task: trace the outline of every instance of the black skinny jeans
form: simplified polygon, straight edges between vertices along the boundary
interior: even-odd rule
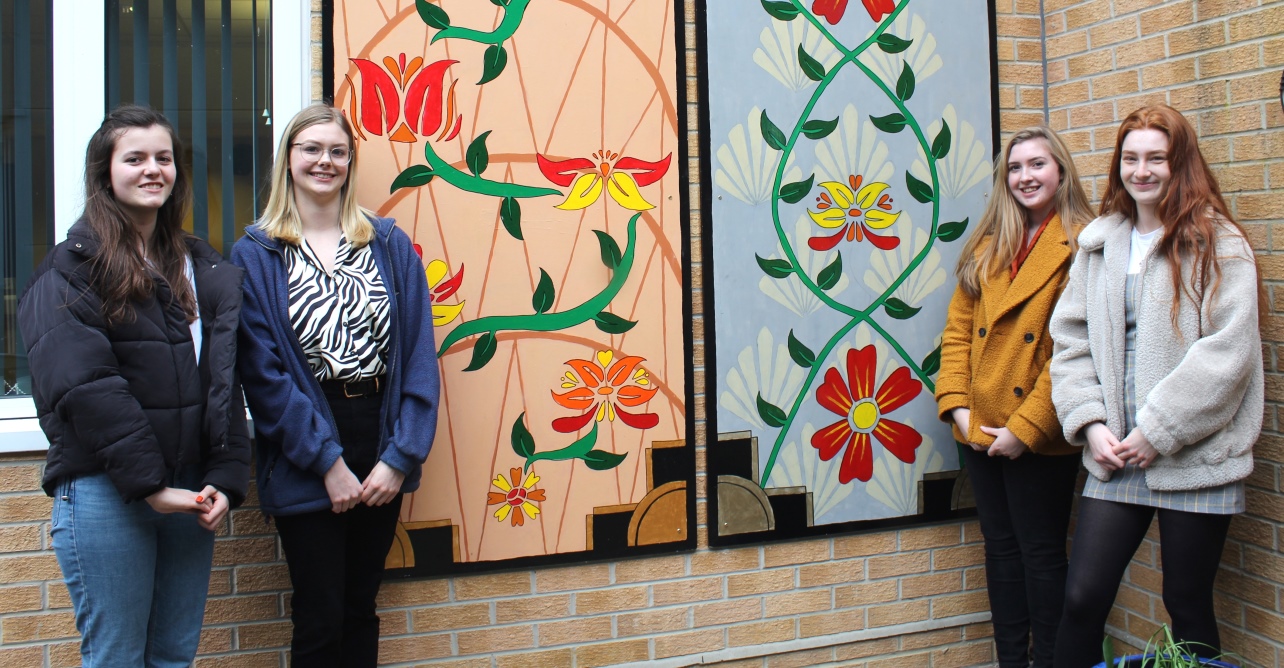
[[[1080,462],[1080,455],[1039,455],[1028,452],[1014,460],[1003,457],[993,457],[961,444],[965,466],[972,481],[985,547],[987,581],[995,641],[1000,668],[1045,668],[1052,665],[1053,647],[1061,614],[1067,569],[1066,544],[1070,511]]]
[[[275,517],[292,581],[292,665],[296,668],[375,668],[378,657],[379,620],[375,601],[403,500],[399,494],[391,503],[376,507],[360,504],[345,513],[335,514],[329,508],[311,513]],[[345,463],[361,481],[367,476],[377,462],[382,396],[348,399],[327,389],[327,397],[337,425]]]
[[[1213,607],[1213,586],[1232,516],[1186,512],[1086,498],[1080,502],[1066,591],[1065,609],[1057,637],[1055,668],[1085,668],[1101,663],[1105,623],[1112,607],[1123,575],[1158,511],[1162,566],[1162,593],[1164,604],[1172,620],[1171,628],[1176,639],[1208,646],[1198,650],[1200,655],[1211,656],[1220,652],[1220,639]]]

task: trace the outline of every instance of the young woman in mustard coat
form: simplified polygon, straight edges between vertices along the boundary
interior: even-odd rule
[[[985,543],[987,581],[1000,667],[1051,666],[1054,642],[1062,608],[1067,567],[1065,547],[1074,486],[1079,468],[1078,450],[1065,442],[1051,399],[1049,364],[1054,349],[1047,323],[1067,278],[1075,247],[1074,235],[1092,216],[1066,144],[1049,128],[1032,126],[1011,137],[995,170],[993,192],[981,221],[965,247],[956,271],[959,284],[949,307],[936,392],[941,420],[952,422],[966,469],[971,477]]]

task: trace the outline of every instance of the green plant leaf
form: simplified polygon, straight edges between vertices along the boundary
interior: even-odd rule
[[[760,125],[761,133],[764,139],[769,146],[777,150],[782,150],[786,147],[787,139],[783,133],[768,117],[766,110],[763,110],[760,115]]]
[[[886,32],[885,32],[878,37],[877,42],[880,48],[885,52],[891,54],[899,53],[904,51],[912,44],[912,40],[906,40]]]
[[[782,279],[787,277],[794,272],[794,267],[788,260],[782,259],[765,259],[755,254],[755,257],[761,269],[769,276],[773,278]]]
[[[390,189],[390,194],[404,187],[418,187],[431,182],[435,175],[431,168],[424,165],[412,165],[397,175],[392,183]]]
[[[822,139],[830,134],[837,128],[839,118],[828,121],[822,120],[811,120],[804,123],[802,130],[803,134],[811,139],[816,140]]]
[[[819,272],[816,282],[818,287],[824,290],[828,290],[834,287],[838,282],[842,273],[842,257],[840,251],[835,260]]]
[[[788,337],[788,350],[791,357],[798,365],[804,368],[811,368],[815,362],[815,353],[810,349],[799,341],[794,335],[793,330],[790,330]]]
[[[897,97],[904,101],[908,101],[913,95],[915,91],[916,82],[914,73],[908,62],[906,62],[898,79],[896,90]]]
[[[871,116],[869,120],[880,130],[889,133],[899,133],[905,126],[907,121],[903,115],[899,113],[893,113],[888,115],[880,117]]]
[[[593,230],[596,236],[600,247],[600,256],[603,263],[608,269],[616,269],[619,265],[622,257],[620,248],[615,240],[606,232],[599,230]]]
[[[485,332],[479,336],[474,346],[471,361],[464,371],[474,371],[482,368],[489,362],[496,352],[497,346],[497,340],[494,332]]]
[[[617,334],[626,332],[633,328],[637,323],[636,321],[631,321],[609,312],[603,311],[596,315],[593,319],[598,329],[609,334]]]
[[[804,47],[800,44],[797,51],[800,66],[806,76],[812,80],[818,82],[824,79],[826,71],[823,65],[805,51]]]
[[[931,202],[933,198],[933,190],[930,186],[914,177],[908,170],[906,173],[906,180],[907,188],[912,196],[918,201],[925,204]]]
[[[781,200],[787,203],[794,204],[802,200],[810,192],[815,176],[813,173],[807,180],[787,184],[781,187],[780,192],[780,196]]]
[[[961,237],[967,228],[970,220],[966,218],[961,221],[945,223],[939,226],[937,232],[937,238],[944,242],[951,242]]]
[[[503,71],[507,62],[507,55],[506,51],[502,45],[496,44],[488,47],[484,53],[483,58],[483,75],[476,85],[482,85],[498,77]]]
[[[450,26],[450,19],[448,15],[439,5],[428,2],[425,0],[415,0],[416,8],[422,20],[429,26],[438,30],[446,28]]]
[[[466,162],[470,171],[475,176],[480,176],[488,166],[489,158],[488,150],[486,144],[487,137],[492,131],[486,131],[476,137],[469,145],[466,151]]]
[[[533,437],[524,424],[524,419],[525,413],[523,412],[513,424],[511,436],[511,444],[514,451],[518,456],[524,459],[530,457],[535,451],[535,445]]]
[[[501,222],[508,233],[519,241],[523,240],[523,236],[521,228],[521,208],[518,200],[513,197],[506,197],[501,201],[500,214]]]
[[[789,2],[766,0],[762,0],[762,5],[765,10],[772,18],[783,21],[791,21],[797,16],[799,12],[798,8]]]
[[[509,0],[491,0],[492,4],[502,7],[507,7]]]
[[[782,409],[764,400],[759,392],[756,401],[757,409],[760,417],[767,425],[778,428],[784,425],[787,420],[787,415]]]
[[[952,139],[951,130],[946,121],[942,118],[942,128],[933,141],[931,148],[932,153],[935,158],[939,160],[945,158],[948,154],[950,150]]]
[[[551,278],[547,272],[541,268],[540,271],[540,277],[532,297],[532,307],[536,313],[544,313],[551,307],[555,299],[555,290]]]
[[[593,470],[609,470],[621,464],[627,458],[627,453],[623,454],[619,454],[607,451],[594,449],[585,454],[582,459],[589,468]]]
[[[920,366],[924,374],[928,376],[932,376],[938,372],[940,368],[941,346],[938,346],[922,360]]]
[[[593,449],[597,439],[599,423],[594,422],[590,432],[567,446],[556,450],[535,453],[527,457],[526,466],[528,467],[536,461],[544,460],[555,461],[562,461],[582,458]]]
[[[911,318],[922,309],[918,307],[912,307],[905,303],[901,300],[895,297],[887,299],[884,303],[884,310],[890,317],[901,320]]]

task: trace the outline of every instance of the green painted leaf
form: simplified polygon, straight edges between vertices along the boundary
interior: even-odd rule
[[[888,115],[880,117],[870,116],[871,122],[880,130],[889,133],[898,133],[906,126],[906,119],[901,113],[893,113]]]
[[[901,320],[904,320],[912,317],[919,312],[921,308],[909,306],[901,300],[893,297],[884,302],[884,310],[890,317]]]
[[[815,353],[796,338],[791,329],[788,335],[788,348],[791,358],[800,366],[804,368],[811,368],[815,362]]]
[[[898,79],[896,90],[897,97],[903,101],[908,101],[914,94],[916,83],[915,76],[908,62],[906,62]]]
[[[596,315],[593,319],[598,329],[609,334],[618,334],[626,332],[633,328],[638,323],[635,321],[631,321],[609,312],[603,311]]]
[[[521,208],[517,199],[513,197],[506,197],[501,201],[500,214],[501,222],[508,233],[519,241],[523,240],[523,236],[521,228]]]
[[[533,437],[524,424],[524,419],[525,413],[523,412],[513,424],[511,436],[511,444],[514,451],[519,457],[526,458],[530,457],[535,451],[535,445]]]
[[[787,139],[783,133],[768,117],[766,110],[762,110],[760,117],[760,125],[761,133],[764,139],[769,146],[777,150],[782,150],[786,147]]]
[[[828,290],[834,287],[838,282],[842,274],[842,257],[840,251],[833,262],[819,272],[816,282],[818,287],[824,290]]]
[[[815,177],[813,173],[805,181],[801,181],[787,184],[781,187],[780,194],[781,200],[787,203],[792,204],[799,202],[810,192]]]
[[[933,156],[939,160],[945,158],[948,154],[951,148],[952,136],[950,128],[945,120],[942,118],[942,128],[933,141],[931,148]]]
[[[800,44],[797,51],[800,66],[806,76],[814,81],[820,81],[824,79],[826,71],[823,65],[805,51],[804,47]]]
[[[599,243],[601,260],[606,267],[610,269],[615,269],[619,266],[622,257],[620,248],[615,240],[606,232],[599,230],[593,230]]]
[[[492,4],[502,7],[506,7],[510,0],[491,0]]]
[[[803,134],[809,138],[815,140],[821,139],[832,133],[836,128],[838,124],[838,118],[829,121],[821,120],[811,120],[804,123],[802,130]]]
[[[502,45],[496,44],[488,47],[484,53],[483,58],[483,75],[476,85],[482,85],[498,77],[503,71],[507,62],[507,55],[506,51]]]
[[[784,425],[787,421],[787,415],[782,409],[768,402],[762,398],[761,393],[759,393],[756,400],[757,408],[760,418],[769,426],[778,428]]]
[[[594,422],[590,432],[567,446],[556,450],[535,453],[527,457],[526,466],[528,467],[536,461],[544,460],[555,461],[562,461],[582,458],[593,449],[597,439],[599,423]]]
[[[475,371],[485,366],[491,359],[494,355],[497,349],[497,340],[494,332],[485,332],[479,336],[473,348],[473,353],[470,363],[463,371]]]
[[[893,54],[903,52],[912,44],[912,40],[906,40],[889,33],[884,32],[877,40],[878,45],[884,52]]]
[[[792,21],[799,13],[799,9],[790,2],[762,0],[762,5],[765,10],[772,18],[783,21]]]
[[[780,259],[765,259],[755,254],[755,257],[761,269],[769,276],[773,278],[782,279],[790,275],[794,270],[793,266],[788,260]]]
[[[450,26],[450,19],[448,15],[439,5],[428,2],[425,0],[415,0],[416,8],[422,20],[429,26],[439,30]]]
[[[966,218],[963,221],[953,222],[943,224],[938,227],[937,238],[944,242],[950,242],[956,240],[961,237],[967,228],[970,219]]]
[[[427,184],[433,179],[435,175],[431,168],[424,165],[412,165],[398,175],[391,184],[390,193],[406,187],[418,187]]]
[[[540,277],[532,297],[532,306],[536,314],[547,312],[552,305],[555,299],[555,290],[551,278],[547,272],[541,268],[540,271]]]
[[[589,468],[593,470],[609,470],[621,464],[627,458],[627,453],[623,454],[619,454],[607,451],[594,449],[585,454],[582,459]]]
[[[914,177],[908,170],[906,173],[906,180],[907,188],[912,196],[921,203],[930,203],[933,198],[933,190],[930,186]]]
[[[480,176],[488,166],[489,158],[488,150],[486,146],[486,140],[491,131],[486,131],[474,139],[469,145],[466,151],[466,162],[470,171],[476,176]]]
[[[935,349],[924,358],[920,366],[924,374],[930,376],[936,374],[940,368],[940,360],[942,348],[938,345]]]

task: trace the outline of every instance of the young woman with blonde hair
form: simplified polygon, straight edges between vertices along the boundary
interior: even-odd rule
[[[375,601],[404,493],[415,490],[435,432],[439,381],[426,276],[409,237],[389,219],[379,218],[357,204],[354,190],[358,163],[351,127],[340,111],[319,103],[303,110],[289,122],[278,150],[265,214],[234,247],[232,260],[247,270],[241,325],[241,373],[256,432],[259,500],[264,513],[275,518],[294,588],[292,658],[294,666],[374,667],[377,663],[379,626]]]
[[[1083,447],[1083,461],[1090,474],[1079,507],[1055,666],[1081,668],[1099,663],[1104,626],[1124,572],[1157,513],[1162,554],[1163,598],[1176,638],[1206,646],[1197,650],[1216,654],[1221,646],[1211,593],[1232,514],[1245,510],[1244,480],[1253,469],[1252,448],[1263,422],[1264,372],[1258,321],[1262,289],[1253,252],[1241,227],[1234,222],[1200,150],[1194,130],[1180,113],[1164,104],[1134,110],[1120,125],[1099,217],[1084,230],[1070,280],[1050,324],[1057,351],[1052,361],[1053,397],[1067,440]]]
[[[1050,667],[1066,574],[1065,542],[1078,464],[1077,451],[1065,442],[1052,405],[1048,362],[1053,354],[1047,321],[1066,281],[1078,231],[1092,216],[1066,144],[1050,129],[1042,126],[1020,130],[1008,141],[995,169],[993,190],[987,208],[962,253],[956,272],[959,283],[948,312],[936,392],[941,420],[950,421],[974,490],[985,546],[987,582],[999,665],[1003,668]]]

